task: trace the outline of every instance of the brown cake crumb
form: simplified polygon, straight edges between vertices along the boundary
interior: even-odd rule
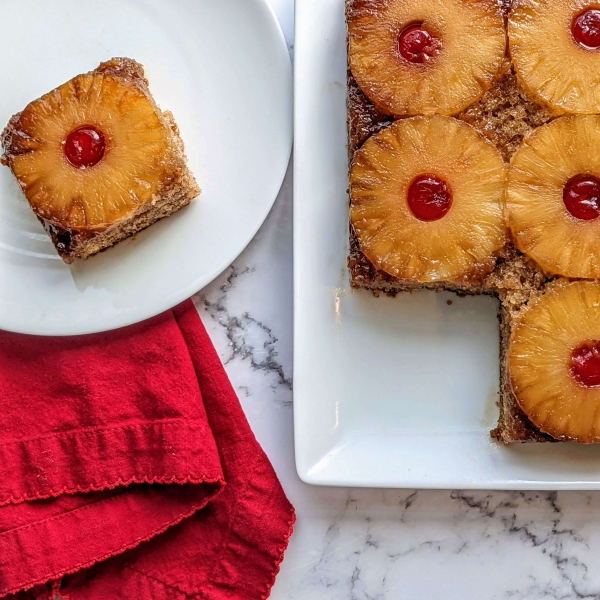
[[[525,90],[519,85],[514,70],[508,61],[492,86],[477,103],[468,108],[457,117],[470,124],[497,147],[507,163],[520,145],[524,137],[530,133],[536,128],[550,121],[556,114],[549,108],[539,103]]]

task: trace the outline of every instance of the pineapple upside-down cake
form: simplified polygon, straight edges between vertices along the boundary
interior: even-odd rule
[[[349,263],[352,286],[390,294],[417,289],[449,290],[464,294],[491,294],[500,298],[501,348],[500,423],[491,435],[504,442],[543,441],[600,442],[600,117],[600,5],[585,0],[347,0],[351,241]]]
[[[50,235],[58,252],[65,262],[71,263],[77,258],[86,258],[132,235],[185,206],[201,192],[188,166],[181,138],[171,113],[161,111],[149,91],[142,65],[130,59],[112,59],[91,72],[78,76],[33,102],[11,119],[2,136],[4,152],[1,162],[10,167],[34,212]]]

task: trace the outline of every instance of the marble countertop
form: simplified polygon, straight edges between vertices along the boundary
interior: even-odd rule
[[[272,212],[253,242],[225,273],[193,299],[219,351],[257,437],[270,458],[298,515],[297,525],[271,597],[275,600],[460,600],[563,600],[567,599],[600,600],[600,492],[568,492],[552,493],[386,490],[316,488],[303,484],[296,474],[293,449],[292,314],[292,175],[290,169]],[[269,0],[278,16],[293,56],[293,0]]]

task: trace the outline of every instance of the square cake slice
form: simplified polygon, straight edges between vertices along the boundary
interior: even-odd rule
[[[42,223],[63,260],[69,264],[78,258],[85,259],[131,236],[190,203],[201,191],[187,165],[183,142],[171,113],[160,109],[151,95],[142,65],[129,58],[113,58],[93,71],[76,77],[31,103],[21,112],[12,117],[1,137],[4,154],[1,162],[12,170],[33,211]]]

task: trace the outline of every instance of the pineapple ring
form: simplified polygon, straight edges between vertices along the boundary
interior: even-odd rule
[[[587,281],[567,282],[562,281],[549,284],[544,294],[518,319],[511,335],[508,356],[509,374],[513,392],[521,408],[536,427],[557,439],[591,443],[600,442],[600,388],[581,385],[575,380],[570,370],[572,352],[583,343],[600,340],[600,283]]]
[[[402,280],[423,283],[441,281],[476,280],[493,269],[496,252],[505,245],[506,231],[504,218],[505,166],[499,152],[469,125],[450,117],[436,115],[432,117],[415,117],[397,121],[386,129],[373,136],[356,152],[350,175],[351,221],[363,253],[379,269]],[[421,174],[433,174],[446,181],[452,193],[452,207],[444,217],[435,221],[421,221],[414,216],[408,205],[408,190],[412,181]]]
[[[497,3],[491,0],[359,0],[355,0],[348,12],[349,56],[350,68],[357,82],[364,92],[383,112],[395,115],[439,114],[452,115],[458,113],[477,101],[490,86],[493,78],[503,63],[506,45],[506,37],[503,18]],[[407,26],[419,24],[442,43],[441,53],[423,64],[412,64],[400,56],[399,37]]]
[[[591,6],[589,0],[514,0],[509,17],[508,32],[510,53],[520,79],[528,89],[552,107],[571,113],[592,114],[600,112],[600,53],[581,46],[572,35],[572,20]]]
[[[156,106],[139,87],[113,75],[101,73],[90,73],[75,78],[30,104],[18,117],[19,137],[14,136],[15,151],[11,161],[11,167],[34,212],[42,219],[65,229],[87,231],[101,231],[121,220],[127,219],[151,203],[169,177],[172,134]],[[69,134],[83,126],[92,126],[104,135],[106,147],[102,160],[91,168],[76,168],[66,158],[64,144]]]
[[[546,272],[571,278],[600,279],[600,219],[590,220],[581,220],[574,217],[568,212],[563,199],[563,190],[567,182],[576,175],[585,174],[600,177],[600,116],[578,116],[572,115],[559,118],[539,128],[525,140],[511,161],[508,177],[507,204],[509,225],[518,248],[539,264]]]

